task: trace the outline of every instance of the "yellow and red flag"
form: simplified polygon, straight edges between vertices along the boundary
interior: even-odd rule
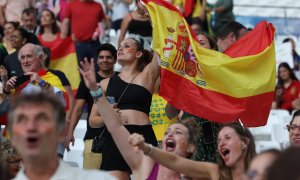
[[[162,0],[144,0],[145,5],[150,15],[153,28],[153,40],[152,48],[161,57],[161,82],[160,95],[163,97],[176,108],[206,119],[221,123],[227,123],[235,121],[239,119],[248,127],[260,126],[266,124],[274,95],[276,73],[275,68],[274,27],[270,24],[264,21],[258,24],[256,28],[240,39],[227,50],[226,49],[225,54],[200,47],[194,34],[190,32],[190,28],[179,11],[173,6],[167,2]]]
[[[50,69],[59,70],[65,73],[71,85],[73,90],[77,90],[78,86],[80,82],[80,75],[78,69],[78,63],[75,49],[75,45],[71,38],[72,37],[69,37],[65,39],[62,39],[51,46],[50,51],[51,49],[51,59],[49,67]]]

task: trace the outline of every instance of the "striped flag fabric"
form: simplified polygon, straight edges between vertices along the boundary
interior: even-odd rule
[[[73,90],[77,90],[78,87],[80,82],[80,75],[78,69],[78,63],[75,49],[75,45],[71,37],[67,37],[69,38],[62,39],[58,42],[51,46],[51,59],[49,67],[50,69],[59,70],[65,73],[71,85]]]
[[[274,95],[275,83],[276,78],[274,36],[275,30],[272,24],[263,21],[256,26],[256,28],[241,38],[223,53],[203,48],[198,45],[198,41],[193,33],[190,32],[190,28],[179,11],[173,6],[166,1],[158,0],[143,0],[151,18],[153,29],[153,35],[152,49],[160,56],[161,62],[161,82],[160,95],[163,97],[176,108],[200,117],[221,123],[227,123],[239,120],[247,127],[253,127],[265,125],[267,121]]]

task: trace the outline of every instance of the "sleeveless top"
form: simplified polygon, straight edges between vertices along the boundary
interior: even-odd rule
[[[155,163],[151,172],[148,178],[146,179],[149,180],[156,180],[158,175],[159,165],[159,164],[155,162]]]
[[[151,24],[149,20],[146,21],[134,20],[130,13],[131,19],[131,20],[128,25],[128,30],[129,34],[135,34],[146,37],[151,37],[152,35],[152,28]]]
[[[110,78],[109,82],[107,87],[106,96],[113,96],[118,103],[117,107],[121,109],[122,110],[127,109],[131,109],[143,112],[149,115],[152,97],[152,94],[145,88],[139,85],[135,84],[130,84],[127,89],[122,96],[120,102],[119,99],[120,97],[123,92],[126,88],[128,84],[128,83],[122,80],[118,75],[114,75],[114,76]]]

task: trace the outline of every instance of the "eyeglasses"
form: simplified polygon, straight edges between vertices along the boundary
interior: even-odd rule
[[[300,125],[298,126],[294,124],[290,124],[292,125],[287,125],[287,127],[288,131],[292,131],[291,132],[296,130],[297,128],[300,132]]]

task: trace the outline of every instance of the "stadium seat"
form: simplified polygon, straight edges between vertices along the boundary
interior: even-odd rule
[[[280,150],[281,149],[279,144],[277,142],[273,141],[257,141],[255,142],[256,148],[256,152],[259,153],[260,153],[266,150],[271,149],[276,149]]]
[[[249,128],[249,129],[253,136],[255,141],[256,147],[257,152],[260,152],[269,149],[273,148],[277,149],[281,149],[280,144],[276,141],[275,136],[273,129],[274,124],[281,124],[283,127],[283,123],[280,123],[279,118],[278,120],[277,116],[270,114],[266,125],[264,126],[252,128]]]
[[[274,124],[273,127],[274,136],[275,140],[279,143],[282,150],[289,146],[290,142],[289,144],[289,134],[286,126],[281,124]]]
[[[282,123],[286,125],[290,123],[288,122],[290,122],[292,117],[291,117],[290,113],[286,110],[282,109],[278,109],[274,110],[271,110],[270,112],[270,116],[276,116],[278,119],[280,124],[281,123]]]
[[[83,139],[85,135],[87,128],[86,120],[81,119],[81,121],[80,119],[74,131],[74,138],[79,139]]]
[[[78,167],[82,168],[83,164],[83,159],[84,141],[81,139],[75,139],[75,143],[74,146],[70,146],[71,151],[69,152],[65,151],[64,153],[64,157],[63,159],[64,161],[72,166]]]

